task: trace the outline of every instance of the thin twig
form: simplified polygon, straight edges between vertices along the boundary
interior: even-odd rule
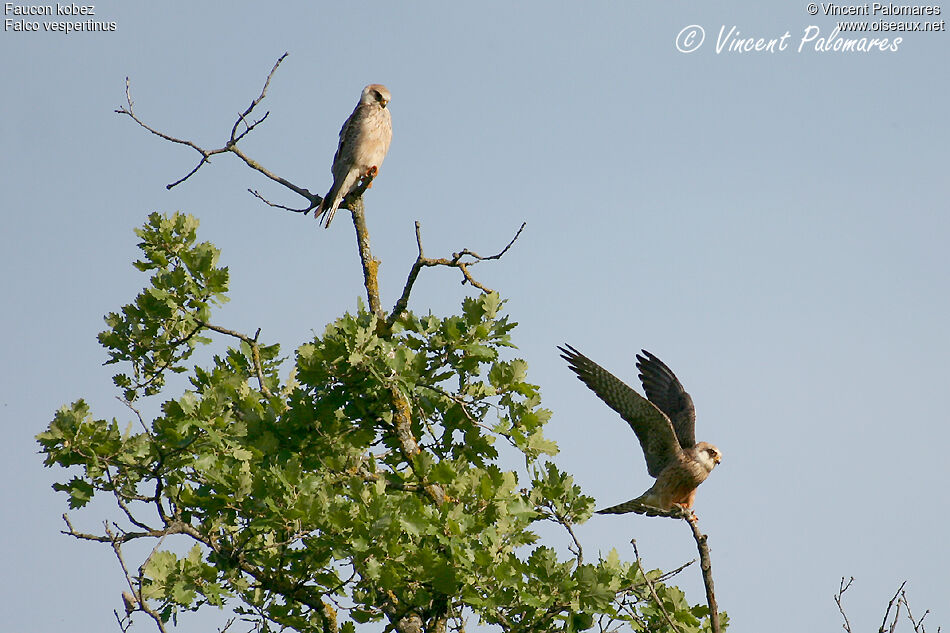
[[[166,185],[166,189],[171,189],[189,179],[215,155],[227,153],[232,153],[253,169],[273,181],[287,188],[306,199],[308,203],[307,207],[298,209],[267,203],[271,206],[279,207],[298,213],[306,213],[315,208],[322,202],[322,197],[311,193],[305,188],[298,186],[264,167],[245,153],[238,147],[238,143],[268,117],[269,112],[252,122],[248,122],[248,118],[254,109],[265,97],[272,78],[280,64],[288,56],[285,52],[277,61],[267,76],[261,92],[244,111],[240,113],[231,128],[228,139],[222,147],[207,149],[190,140],[177,137],[158,130],[141,119],[135,111],[130,89],[130,79],[126,77],[126,106],[117,108],[115,112],[129,117],[142,128],[164,140],[192,148],[200,155],[198,162],[190,171],[176,181]],[[246,128],[238,134],[238,127],[243,123]],[[266,201],[261,195],[249,190],[260,199]]]
[[[854,580],[852,576],[846,583],[844,577],[842,577],[839,586],[839,591],[834,595],[834,599],[838,607],[840,613],[844,621],[843,626],[844,630],[851,633],[850,623],[844,610],[842,604],[842,598],[844,594],[850,587]]]
[[[900,586],[888,603],[881,626],[878,633],[885,633],[885,629],[887,626],[887,622],[889,614],[892,608],[896,607],[898,614],[900,608],[899,597],[905,586],[907,581],[905,580]],[[897,614],[895,614],[894,620],[889,630],[892,632],[896,629]]]
[[[583,549],[580,542],[572,528],[570,521],[560,513],[556,509],[552,500],[546,500],[544,506],[550,513],[548,519],[563,526],[573,541],[573,546],[569,546],[569,550],[575,555],[577,569],[583,564]]]
[[[906,596],[906,592],[902,590],[901,593],[901,602],[904,604],[905,610],[915,632],[916,633],[925,633],[925,629],[923,627],[923,621],[930,612],[929,610],[925,610],[925,611],[918,621],[912,614],[910,606]]]
[[[415,221],[415,232],[417,247],[417,257],[410,270],[402,293],[393,308],[387,321],[387,327],[391,329],[398,319],[407,308],[412,288],[422,268],[427,267],[443,266],[458,268],[463,274],[462,284],[468,283],[487,294],[492,290],[475,280],[468,267],[483,261],[500,259],[509,250],[525,228],[527,223],[523,223],[509,243],[498,253],[488,256],[482,256],[475,252],[467,249],[454,253],[451,258],[429,258],[424,255],[422,243],[420,222]],[[471,259],[465,261],[466,256]]]
[[[229,618],[223,628],[219,629],[218,633],[226,633],[227,631],[233,624],[236,620],[236,618],[232,617],[233,618]]]
[[[150,439],[154,439],[151,431],[145,423],[141,413],[129,400],[117,396],[115,397],[133,412],[138,420],[145,433]]]
[[[657,582],[663,582],[679,574],[685,569],[695,563],[696,563],[697,559],[693,559],[672,570],[663,573],[654,580]],[[628,587],[625,591],[629,591],[643,586],[647,583],[645,581],[641,583],[636,583]]]
[[[130,523],[141,529],[152,532],[153,528],[137,520],[132,513],[122,495],[118,489],[111,473],[111,468],[107,466],[104,470],[110,485],[117,504],[126,516]]]
[[[87,540],[96,542],[109,543],[114,542],[111,537],[79,532],[75,530],[67,514],[63,513],[62,517],[67,525],[68,530],[61,530],[61,533],[82,540]],[[122,543],[141,538],[150,537],[157,537],[166,533],[162,530],[154,530],[146,532],[124,532],[120,535],[116,535],[116,539]]]
[[[266,79],[260,95],[252,101],[248,108],[240,114],[232,129],[230,137],[232,143],[236,143],[260,123],[267,118],[269,112],[252,124],[247,124],[246,119],[257,105],[264,99],[271,80],[277,69],[284,59],[289,55],[286,51],[276,62]],[[235,133],[240,122],[244,122],[247,128],[239,136],[235,137]]]
[[[680,633],[680,629],[673,620],[660,599],[657,594],[654,582],[649,577],[647,570],[644,568],[637,548],[636,539],[631,539],[631,542],[639,569],[647,584],[654,601],[661,611],[671,628],[678,633]]]
[[[121,540],[109,527],[108,523],[105,523],[105,528],[106,536],[110,538],[113,549],[117,557],[128,584],[134,595],[137,600],[137,608],[145,613],[155,621],[156,625],[161,633],[167,633],[160,615],[145,602],[142,595],[140,586],[137,590],[133,583],[121,550]],[[141,579],[142,568],[140,566],[139,577]]]
[[[305,214],[318,207],[323,198],[315,197],[319,200],[315,202],[312,200],[307,208],[299,209],[271,202],[256,190],[248,188],[248,192],[250,193],[267,205],[271,207],[289,211],[296,213],[301,213]]]

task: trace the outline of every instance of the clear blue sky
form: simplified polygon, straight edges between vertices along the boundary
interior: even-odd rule
[[[163,187],[191,170],[197,155],[149,135],[119,114],[128,75],[139,115],[165,131],[217,147],[281,53],[289,52],[263,105],[271,117],[245,142],[245,150],[270,169],[313,191],[325,191],[339,127],[367,82],[384,82],[392,92],[394,143],[366,203],[385,304],[394,303],[415,253],[413,220],[421,220],[427,253],[440,256],[466,247],[490,254],[505,244],[523,220],[529,226],[505,259],[475,268],[480,279],[506,296],[520,350],[555,416],[546,433],[562,446],[558,460],[602,506],[626,500],[650,486],[643,459],[627,426],[579,383],[556,354],[555,345],[569,342],[623,378],[635,382],[634,353],[645,347],[674,368],[696,402],[698,437],[718,444],[726,459],[699,491],[696,510],[710,539],[719,601],[736,632],[836,630],[841,624],[832,596],[842,575],[857,578],[846,598],[854,630],[877,629],[889,596],[907,579],[911,604],[934,625],[950,626],[947,385],[950,378],[950,245],[948,33],[905,33],[897,51],[851,52],[796,50],[808,25],[830,34],[835,18],[808,15],[807,4],[715,1],[666,3],[408,3],[112,2],[95,5],[96,20],[117,23],[112,33],[0,32],[0,184],[3,194],[0,412],[3,420],[0,605],[10,633],[88,633],[112,630],[122,584],[111,551],[59,535],[65,499],[52,491],[33,439],[60,405],[85,396],[99,417],[128,417],[114,395],[96,338],[104,314],[128,301],[145,282],[129,265],[136,252],[133,231],[151,210],[195,213],[231,268],[233,297],[217,321],[283,343],[288,353],[356,301],[361,286],[351,225],[339,220],[326,232],[310,219],[268,209],[246,192],[248,186],[289,205],[299,201],[226,155],[171,192]],[[670,568],[696,556],[687,527],[672,521],[630,515],[594,518],[579,530],[589,550],[627,549],[634,536],[648,565]],[[412,306],[446,314],[468,290],[451,271],[428,270],[419,282]],[[790,37],[784,52],[715,53],[722,26],[756,38]],[[690,24],[704,27],[707,40],[690,55],[676,50],[677,34]],[[703,602],[698,569],[677,579],[693,602]],[[104,505],[71,514],[78,525],[96,530]],[[185,619],[181,631],[215,630],[211,618]]]

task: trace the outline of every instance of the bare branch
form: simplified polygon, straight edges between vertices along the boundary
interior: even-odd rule
[[[844,577],[842,577],[839,586],[839,591],[833,596],[844,621],[843,626],[844,630],[851,633],[850,623],[843,608],[841,600],[844,594],[850,587],[854,581],[854,577],[850,577],[846,583]]]
[[[925,610],[919,619],[915,619],[912,614],[910,606],[905,592],[902,588],[901,593],[901,601],[903,604],[908,617],[911,623],[915,633],[925,633],[925,630],[923,626],[923,621],[930,612],[929,610]]]
[[[119,491],[114,480],[111,472],[111,468],[107,467],[105,473],[110,484],[117,504],[131,524],[146,531],[153,531],[153,528],[141,522],[135,518],[122,495]],[[149,501],[152,499],[140,499]]]
[[[476,261],[495,260],[500,259],[511,247],[521,234],[527,223],[523,222],[519,229],[509,243],[497,254],[489,256],[481,256],[474,252],[464,248],[460,253],[453,254],[453,259],[458,259],[466,255],[473,257]]]
[[[303,209],[296,209],[270,203],[254,191],[250,192],[271,206],[305,214],[315,208],[322,202],[322,197],[311,193],[305,188],[298,186],[270,171],[251,158],[238,147],[238,143],[269,116],[269,112],[249,123],[249,116],[265,97],[271,80],[280,64],[288,56],[285,52],[277,61],[268,75],[260,93],[243,112],[239,114],[231,128],[228,139],[222,147],[207,149],[190,140],[177,137],[158,130],[141,119],[135,111],[130,91],[130,79],[126,77],[126,105],[115,110],[116,113],[126,115],[142,128],[164,140],[191,148],[199,154],[200,158],[195,167],[182,177],[166,186],[169,190],[189,179],[215,155],[226,153],[234,154],[250,167],[275,182],[289,189],[307,200],[309,205]],[[238,128],[243,122],[245,129],[238,134]]]
[[[897,617],[899,612],[900,606],[899,598],[907,581],[905,580],[900,586],[888,603],[881,626],[878,633],[885,633],[888,617],[892,608],[896,607],[896,612],[892,623],[888,630],[892,632],[896,629]]]
[[[348,203],[354,225],[363,273],[366,292],[370,311],[382,321],[383,315],[379,296],[378,277],[379,260],[374,258],[371,251],[369,234],[365,219],[365,212],[362,197],[357,197]]]
[[[226,633],[227,631],[233,624],[236,620],[236,618],[232,617],[233,618],[229,618],[223,628],[219,629],[218,633]]]
[[[633,548],[638,567],[648,586],[654,601],[664,616],[667,622],[675,632],[680,633],[680,629],[673,620],[660,599],[657,594],[654,582],[650,579],[647,571],[643,566],[636,543],[636,539],[631,539],[631,544]]]
[[[439,266],[454,267],[459,269],[463,275],[462,283],[468,283],[486,293],[492,291],[476,280],[469,271],[469,267],[482,261],[499,259],[509,250],[525,228],[527,223],[523,223],[514,236],[504,248],[495,255],[483,256],[468,249],[453,254],[451,258],[429,258],[424,255],[422,243],[420,222],[415,221],[415,231],[418,254],[416,259],[411,268],[402,293],[395,305],[387,320],[387,327],[391,328],[407,308],[412,288],[422,268]]]
[[[411,290],[419,273],[424,265],[425,258],[421,239],[421,227],[419,221],[415,221],[415,232],[418,252],[417,257],[411,268],[401,296],[397,301],[387,320],[387,327],[391,329],[395,322],[407,308]]]
[[[151,127],[138,118],[134,111],[133,102],[130,92],[130,79],[126,76],[126,93],[127,107],[121,107],[115,110],[114,113],[125,114],[131,118],[142,127],[151,133],[163,139],[173,143],[185,145],[196,150],[203,158],[206,161],[211,154],[227,151],[223,149],[211,152],[206,151],[191,141],[177,138],[159,131]]]
[[[289,54],[285,52],[276,62],[266,79],[260,95],[252,101],[248,108],[239,115],[232,128],[230,138],[232,143],[236,143],[247,134],[255,127],[266,119],[269,114],[269,112],[252,124],[247,124],[246,118],[260,102],[264,99],[271,80],[278,67]],[[236,137],[235,134],[238,126],[241,122],[245,123],[246,130]]]
[[[105,531],[106,535],[110,540],[113,548],[129,586],[133,593],[132,597],[137,601],[131,605],[133,608],[130,609],[130,603],[123,592],[123,598],[127,612],[129,613],[136,608],[147,614],[155,622],[160,633],[167,633],[160,615],[147,604],[142,595],[140,586],[136,588],[126,565],[121,549],[121,537],[112,532],[107,522],[105,524]],[[140,566],[139,575],[139,579],[141,582],[142,569]]]
[[[658,577],[655,581],[665,581],[674,576],[678,574],[688,567],[695,563],[697,559],[693,559],[668,572],[665,572]]]
[[[322,196],[310,193],[306,188],[300,187],[292,183],[284,178],[273,173],[248,156],[235,145],[229,145],[219,151],[229,151],[237,156],[251,168],[277,183],[287,188],[308,200],[310,204],[308,209],[316,208],[323,200]],[[306,211],[295,211],[297,212],[306,213]],[[220,153],[218,150],[212,153]]]
[[[250,193],[267,205],[271,207],[289,211],[292,212],[305,214],[319,206],[319,201],[310,203],[307,207],[300,209],[295,208],[271,202],[256,190],[248,189],[249,194]]]
[[[698,526],[698,521],[691,511],[686,520],[690,527],[697,545],[700,557],[700,567],[702,572],[709,610],[709,614],[712,633],[720,633],[721,629],[717,603],[715,595],[713,579],[711,569],[711,563],[707,541],[707,536],[702,533]]]
[[[167,185],[166,184],[166,189],[171,189],[185,181],[198,171],[204,164],[210,162],[209,158],[212,153],[220,153],[216,151],[208,152],[198,149],[202,152],[202,157],[193,169],[184,176],[177,180]]]
[[[61,530],[62,534],[71,536],[78,539],[106,543],[112,543],[113,539],[108,536],[105,536],[79,532],[75,530],[67,514],[64,513],[62,516],[67,526],[68,530]],[[165,532],[162,530],[154,530],[145,532],[124,532],[120,535],[116,535],[116,540],[122,543],[141,538],[162,536]]]
[[[155,439],[151,431],[145,423],[141,413],[131,402],[124,398],[117,397],[115,398],[120,401],[134,413],[140,425],[145,433],[150,439]]]

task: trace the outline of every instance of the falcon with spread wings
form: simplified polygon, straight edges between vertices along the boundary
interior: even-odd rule
[[[602,400],[623,418],[635,432],[645,456],[648,473],[657,480],[652,487],[636,499],[598,511],[602,513],[626,513],[645,505],[668,512],[675,505],[691,510],[697,488],[721,460],[721,452],[710,443],[694,441],[695,412],[692,400],[672,371],[654,355],[644,350],[636,359],[646,398],[571,346],[557,348],[573,372]]]
[[[346,196],[354,190],[363,178],[374,178],[388,151],[392,136],[391,116],[387,106],[390,100],[389,90],[381,84],[371,84],[364,87],[359,103],[341,128],[338,148],[332,164],[333,184],[318,208],[317,215],[327,229],[336,211]]]

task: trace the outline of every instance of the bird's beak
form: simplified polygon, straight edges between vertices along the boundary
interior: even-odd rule
[[[721,462],[722,458],[720,454],[717,454],[715,458],[714,459],[715,463],[718,464]]]

